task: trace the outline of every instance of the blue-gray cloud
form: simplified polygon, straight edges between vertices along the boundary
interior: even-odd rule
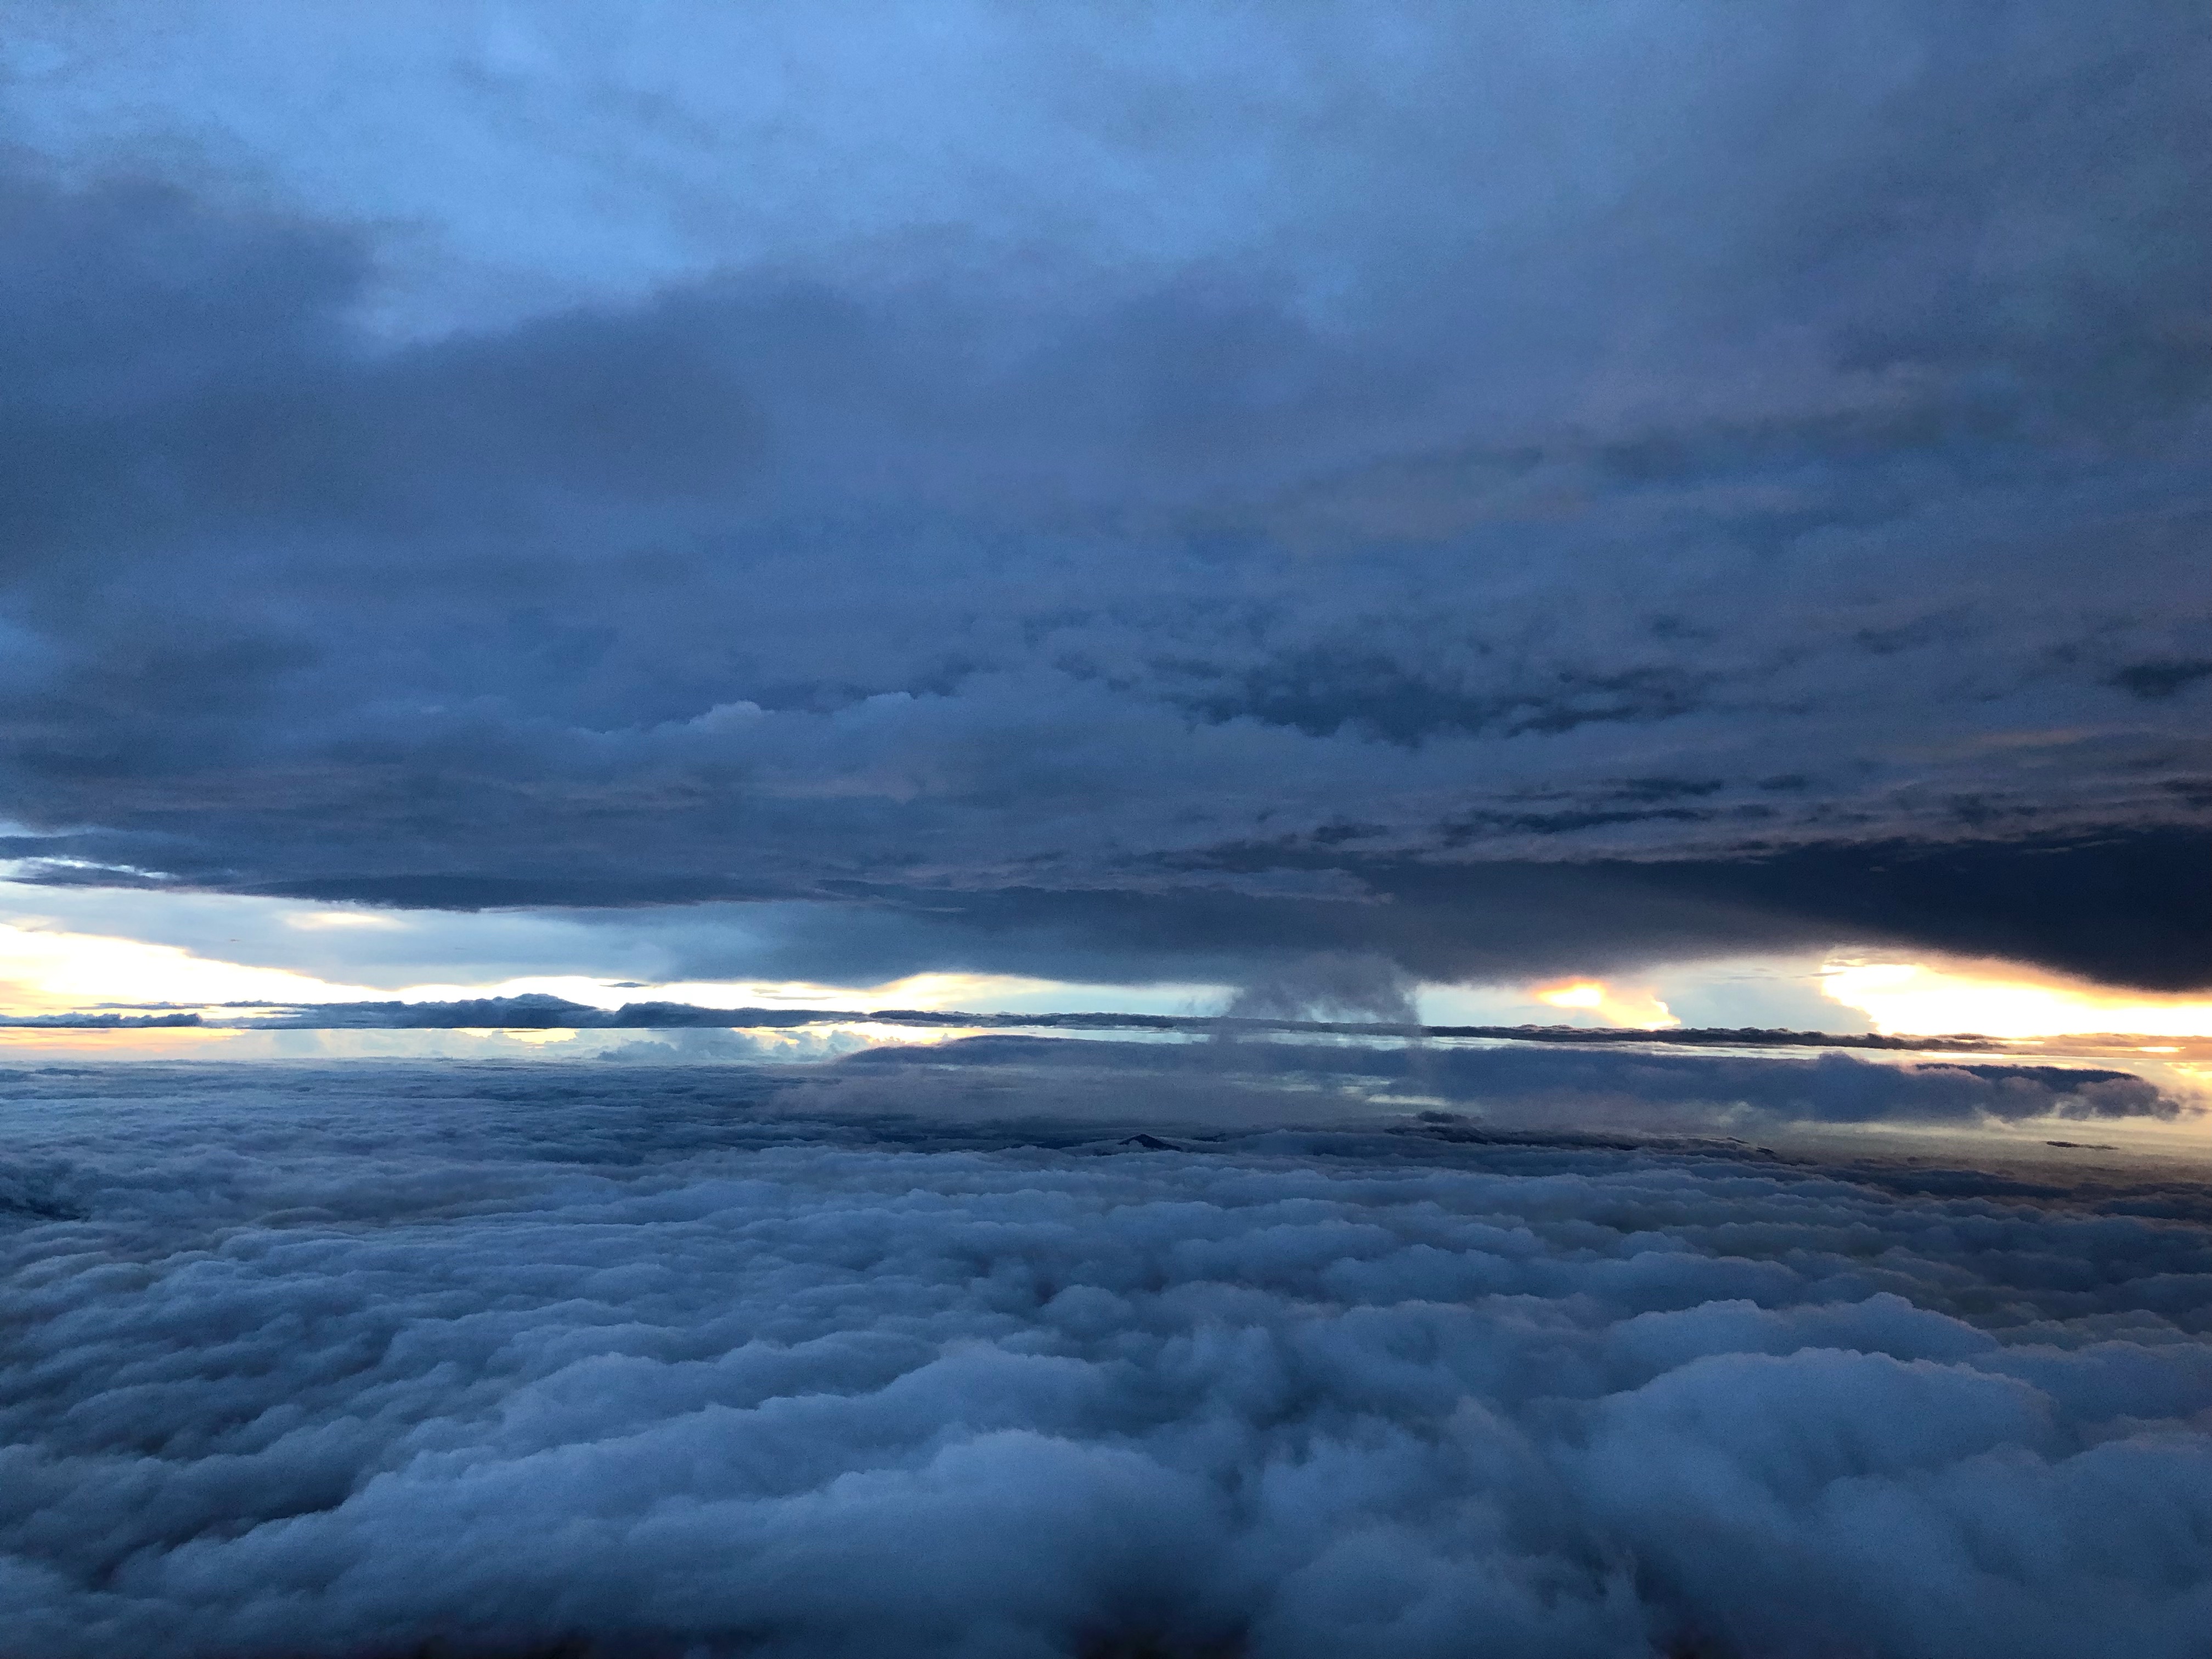
[[[2202,147],[2183,144],[2204,45],[2168,8],[1876,10],[1850,29],[1690,9],[1663,27],[1609,13],[1542,49],[1491,15],[1408,9],[1355,49],[1304,26],[1223,23],[1305,67],[1278,94],[1163,105],[1158,131],[1112,140],[1205,200],[1224,157],[1260,155],[1250,224],[1197,240],[1038,231],[1024,248],[975,191],[927,193],[937,235],[773,240],[643,293],[398,341],[369,327],[391,255],[346,205],[15,156],[6,188],[5,629],[0,779],[48,876],[447,905],[812,902],[801,957],[1158,975],[1182,947],[1242,978],[1271,952],[1372,950],[1438,976],[1860,936],[2008,953],[2149,986],[2212,981],[2206,848],[2206,225]],[[1040,95],[1021,132],[1097,133],[1077,61],[1092,52],[1112,87],[1180,84],[1158,40],[1089,44],[991,15]],[[1528,58],[1532,85],[1486,103],[1464,93]]]
[[[1812,1058],[1615,1051],[1604,1047],[1538,1045],[1383,1049],[1245,1042],[1229,1054],[1170,1046],[992,1035],[922,1048],[887,1048],[859,1054],[844,1065],[860,1089],[879,1067],[903,1073],[892,1091],[928,1105],[931,1083],[957,1089],[968,1067],[1023,1076],[1023,1099],[1048,1102],[1060,1090],[1092,1109],[1139,1086],[1157,1115],[1220,1094],[1228,1103],[1206,1107],[1208,1115],[1279,1113],[1282,1089],[1318,1085],[1344,1090],[1342,1111],[1358,1110],[1365,1094],[1408,1089],[1472,1111],[1474,1122],[1669,1128],[1735,1124],[1916,1122],[1965,1124],[2038,1118],[2179,1118],[2197,1110],[2128,1071],[1958,1059],[1889,1065],[1832,1052]],[[848,1083],[811,1085],[830,1099]],[[1439,1126],[1462,1120],[1447,1110],[1430,1115]]]
[[[927,1103],[930,1080],[945,1067],[1018,1071],[1030,1094],[1048,1097],[1079,1073],[1121,1092],[1133,1073],[1182,1097],[1218,1092],[1239,1113],[1281,1110],[1280,1087],[1290,1079],[1358,1091],[1413,1087],[1482,1110],[1578,1121],[1619,1111],[1663,1126],[1678,1109],[1698,1121],[1735,1116],[1839,1122],[2014,1120],[2042,1116],[2177,1118],[2195,1109],[2130,1071],[1986,1060],[1990,1040],[1971,1036],[1919,1039],[1755,1030],[1578,1030],[1571,1028],[1423,1026],[1386,960],[1326,959],[1244,988],[1221,1016],[976,1013],[887,1009],[861,1014],[793,1008],[712,1008],[654,1000],[603,1010],[542,994],[447,1000],[338,1003],[234,1012],[108,1011],[6,1018],[0,1025],[28,1028],[440,1031],[485,1030],[649,1031],[672,1035],[604,1053],[623,1060],[744,1059],[759,1054],[755,1032],[833,1030],[858,1019],[899,1028],[1020,1028],[1024,1032],[1146,1033],[1144,1042],[1027,1035],[972,1036],[939,1045],[864,1051],[846,1064],[862,1081],[872,1067],[924,1068],[901,1081]],[[1960,1058],[1893,1065],[1858,1060],[1836,1051],[1803,1058],[1804,1048],[1957,1052]],[[1790,1050],[1789,1055],[1633,1052],[1674,1048]]]
[[[2122,1170],[2045,1188],[1911,1169],[1832,1170],[1702,1149],[1660,1150],[1249,1124],[1185,1151],[1062,1115],[1043,1127],[867,1119],[740,1070],[51,1067],[0,1078],[10,1131],[0,1196],[8,1344],[0,1355],[0,1559],[12,1650],[34,1659],[457,1653],[1376,1655],[1620,1656],[1852,1652],[1901,1659],[2197,1654],[2209,1616],[2212,1269],[2200,1185]]]

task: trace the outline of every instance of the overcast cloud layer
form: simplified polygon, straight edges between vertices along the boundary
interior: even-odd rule
[[[103,8],[27,13],[1,199],[2,787],[46,875],[435,905],[809,900],[786,948],[771,926],[702,946],[701,969],[860,979],[949,965],[1086,977],[1201,977],[1272,953],[1376,949],[1435,979],[1869,938],[2016,957],[2165,989],[2212,983],[2212,557],[2207,557],[2205,33],[2185,7],[1897,4],[1747,14],[1741,7],[959,9],[744,21],[670,6],[625,32],[536,10],[455,7],[404,46],[366,45],[344,8],[237,34],[238,9],[180,7],[158,40]]]
[[[1237,1132],[1148,1146],[1042,1091],[1026,1124],[964,1127],[917,1113],[870,1119],[852,1091],[729,1070],[363,1066],[324,1072],[149,1066],[16,1071],[5,1079],[0,1239],[9,1267],[0,1365],[0,1559],[11,1653],[31,1658],[441,1654],[805,1655],[1701,1656],[2184,1659],[2212,1625],[2212,1255],[2199,1187],[2114,1176],[2075,1189],[1954,1172],[1822,1169],[1719,1152],[1480,1141],[1447,1122]],[[1119,1111],[1170,1128],[1146,1079],[1124,1077]]]

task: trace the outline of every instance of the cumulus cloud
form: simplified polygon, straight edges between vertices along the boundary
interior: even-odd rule
[[[1409,5],[1267,19],[1226,11],[1127,32],[982,6],[946,26],[723,23],[621,41],[488,6],[385,52],[426,131],[466,135],[443,171],[341,145],[296,181],[289,86],[350,24],[276,27],[241,53],[217,15],[181,10],[155,61],[103,9],[39,20],[52,62],[19,53],[0,295],[9,312],[1,775],[26,832],[0,848],[47,878],[449,906],[811,902],[795,954],[898,957],[1156,975],[1176,950],[1214,951],[1234,983],[1319,952],[1382,953],[1411,973],[1603,969],[1659,933],[1700,950],[1898,938],[2170,988],[2212,981],[2205,805],[2203,177],[2175,148],[2202,77],[2202,33],[2149,5],[1751,20],[1726,7],[1566,15]],[[441,254],[458,295],[501,225],[553,297],[434,322]],[[610,168],[652,183],[556,258],[516,226],[516,188],[566,223]],[[192,128],[189,169],[97,141],[121,108]],[[696,74],[702,52],[822,81],[818,107]],[[969,42],[988,94],[921,97],[949,38]],[[203,108],[175,90],[173,64],[202,59],[228,92]],[[592,270],[586,250],[683,246],[659,267]],[[1188,946],[1163,945],[1155,901],[1193,907]],[[88,70],[112,49],[143,97]],[[862,144],[898,108],[899,143]]]
[[[15,1071],[4,1079],[10,1145],[0,1210],[9,1345],[0,1362],[0,1552],[13,1652],[40,1659],[118,1655],[690,1654],[1811,1655],[1842,1650],[1926,1659],[2197,1653],[2212,1606],[2203,1545],[2212,1524],[2212,1252],[2202,1221],[2151,1220],[2113,1197],[1926,1196],[1823,1170],[1716,1155],[1344,1132],[1256,1131],[1182,1150],[1066,1132],[1055,1148],[951,1122],[905,1127],[774,1108],[775,1080],[740,1072],[372,1066],[293,1072],[149,1066]]]

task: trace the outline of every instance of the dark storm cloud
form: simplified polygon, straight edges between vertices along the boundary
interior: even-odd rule
[[[2203,1224],[2136,1212],[2141,1190],[1904,1194],[1842,1173],[1717,1154],[1249,1127],[1188,1152],[1060,1120],[1054,1151],[970,1125],[805,1115],[803,1094],[740,1071],[368,1066],[317,1071],[95,1067],[10,1074],[0,1220],[9,1339],[0,1355],[0,1557],[11,1651],[35,1659],[453,1653],[1073,1655],[1657,1656],[1863,1653],[1878,1659],[2185,1659],[2210,1621],[2212,1249]]]
[[[2108,835],[2076,842],[1996,842],[1932,847],[1887,841],[1727,859],[1415,866],[1401,860],[1350,863],[1366,889],[1356,897],[1254,894],[1203,885],[1153,893],[1060,892],[1030,888],[986,895],[876,892],[864,903],[757,907],[737,919],[712,907],[654,929],[674,963],[670,978],[786,978],[841,983],[946,967],[1100,981],[1194,979],[1263,985],[1310,961],[1377,956],[1419,978],[1443,981],[1610,972],[1668,957],[1826,949],[1843,938],[1934,945],[1961,955],[2043,961],[2093,978],[2171,993],[2212,982],[2212,835],[2188,829]],[[1289,868],[1312,875],[1332,866],[1308,854]]]
[[[805,951],[876,977],[904,963],[1157,975],[1180,950],[1259,975],[1273,956],[1373,952],[1439,978],[1851,937],[2002,952],[2161,988],[2211,983],[2204,861],[2208,629],[2204,151],[2191,132],[2204,42],[2170,7],[1875,9],[1853,23],[1686,11],[1650,40],[1624,14],[1493,106],[1457,88],[1507,49],[1473,14],[1407,12],[1430,69],[1343,57],[1331,120],[1308,130],[1261,98],[1189,111],[1190,135],[1280,140],[1254,210],[1283,231],[1170,270],[944,231],[905,255],[771,257],[652,295],[396,346],[360,331],[381,258],[370,233],[156,181],[65,179],[21,160],[6,185],[4,533],[0,774],[35,873],[422,905],[643,905],[741,898],[830,901]]]

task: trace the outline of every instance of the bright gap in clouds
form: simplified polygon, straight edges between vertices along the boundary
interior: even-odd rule
[[[340,908],[248,896],[132,891],[120,908],[115,894],[0,883],[0,1016],[39,1016],[128,1004],[300,1004],[365,1000],[441,1001],[538,994],[606,1010],[640,1001],[673,1001],[711,1008],[777,1007],[856,1012],[887,1008],[1006,1012],[1118,1012],[1178,1014],[1210,1012],[1230,995],[1230,988],[1211,984],[1097,985],[1018,975],[951,971],[916,972],[866,985],[762,978],[705,980],[667,975],[657,947],[558,918]]]
[[[31,1015],[63,1012],[108,1005],[309,1004],[361,1000],[444,1001],[541,994],[605,1010],[641,1001],[681,1002],[708,1008],[787,1007],[858,1012],[885,1007],[998,1012],[1076,1012],[1105,1004],[1124,1012],[1189,1012],[1222,988],[1080,986],[1018,975],[950,972],[919,973],[869,986],[842,986],[808,981],[615,981],[574,974],[531,975],[491,981],[460,979],[381,988],[204,957],[173,945],[0,921],[0,1014]],[[312,915],[306,926],[376,925],[381,917]]]
[[[1102,1012],[1202,1016],[1227,1007],[1237,988],[1215,983],[1103,984],[981,972],[926,971],[867,985],[761,979],[620,978],[549,959],[539,972],[520,972],[498,930],[509,919],[324,908],[228,896],[138,894],[140,922],[206,906],[205,919],[169,930],[172,939],[199,934],[200,948],[91,930],[121,920],[94,911],[70,927],[72,894],[18,887],[0,897],[42,906],[46,914],[0,913],[0,1015],[40,1015],[125,1004],[316,1003],[365,1000],[441,1001],[541,994],[605,1010],[639,1001],[681,1002],[708,1008],[805,1008],[855,1012],[887,1008],[1001,1013]],[[1661,994],[1686,999],[1698,1024],[1833,1027],[1828,1012],[1803,994],[1778,1006],[1773,991],[1809,981],[1805,963],[1690,964],[1634,985],[1583,976],[1526,986],[1424,986],[1417,1000],[1423,1020],[1436,1024],[1559,1024],[1656,1030],[1686,1024]],[[301,934],[314,939],[320,974],[276,964]],[[436,978],[419,976],[431,957],[441,957]],[[405,936],[416,930],[428,936],[413,950]]]
[[[1237,988],[1218,983],[1108,984],[988,972],[925,971],[867,984],[768,978],[700,979],[670,971],[676,963],[649,935],[538,915],[392,911],[231,896],[136,892],[120,909],[115,895],[0,884],[0,1014],[45,1015],[114,1004],[443,1000],[543,994],[600,1009],[656,1000],[711,1007],[802,1007],[853,1012],[893,1007],[939,1011],[1207,1014],[1226,1006]],[[1421,1019],[1438,1024],[1562,1024],[1656,1030],[1680,1026],[1877,1031],[1903,1036],[1970,1032],[2015,1039],[2107,1034],[2212,1038],[2212,998],[2147,994],[2064,980],[2005,963],[1906,962],[1841,957],[1665,963],[1628,977],[1583,975],[1516,986],[1424,985],[1417,996]]]
[[[1539,988],[1533,993],[1536,1000],[1554,1009],[1589,1012],[1607,1025],[1657,1029],[1681,1024],[1664,1003],[1647,991],[1616,990],[1603,981],[1577,979]]]
[[[36,924],[0,923],[0,999],[9,1014],[64,1012],[102,1003],[173,1002],[199,1004],[239,1001],[294,1002],[348,1000],[380,994],[364,987],[339,984],[280,969],[259,967],[201,957],[179,947],[118,937],[95,936],[46,928]]]
[[[2106,1034],[2212,1038],[2212,1000],[2113,990],[2059,980],[2002,963],[1954,967],[1893,963],[1837,963],[1823,969],[1824,989],[1837,1002],[1865,1013],[1879,1031],[1887,1035],[1915,1036],[1966,1032],[2014,1038]]]

